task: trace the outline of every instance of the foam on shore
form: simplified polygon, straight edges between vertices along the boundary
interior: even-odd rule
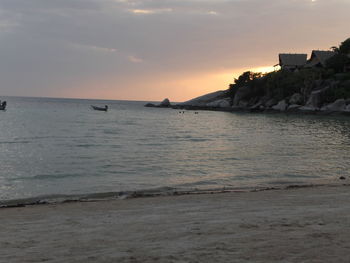
[[[134,191],[108,192],[72,195],[46,195],[28,198],[8,200],[4,200],[0,201],[0,208],[9,208],[30,206],[50,204],[59,204],[75,202],[90,202],[114,200],[120,200],[136,198],[141,198],[165,196],[197,195],[210,194],[219,194],[239,192],[252,192],[278,190],[286,190],[294,188],[309,188],[321,186],[333,186],[346,185],[348,184],[337,182],[321,182],[323,183],[303,184],[288,184],[284,186],[260,187],[232,188],[204,189],[198,189],[184,190],[168,187],[153,189]]]

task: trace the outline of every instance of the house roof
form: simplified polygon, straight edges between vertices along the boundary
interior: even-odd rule
[[[321,63],[322,66],[326,66],[326,62],[327,60],[335,55],[335,52],[333,51],[329,51],[313,50],[311,56],[311,57],[308,63],[308,66],[314,66],[318,64],[319,63]]]
[[[302,66],[306,64],[307,60],[307,54],[279,54],[279,60],[280,66]]]

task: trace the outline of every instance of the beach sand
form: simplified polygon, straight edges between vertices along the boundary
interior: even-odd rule
[[[321,186],[314,187],[252,192],[155,197],[108,201],[71,203],[52,205],[40,205],[17,208],[8,208],[0,209],[0,262],[350,262],[350,186]]]

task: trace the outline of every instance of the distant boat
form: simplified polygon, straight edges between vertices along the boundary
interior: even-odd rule
[[[99,111],[103,111],[107,112],[108,108],[108,107],[106,104],[105,107],[100,107],[91,105],[92,109],[95,110]]]
[[[7,102],[5,101],[1,103],[0,106],[0,110],[6,110]]]

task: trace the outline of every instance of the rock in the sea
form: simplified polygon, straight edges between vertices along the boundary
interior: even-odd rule
[[[303,100],[303,98],[301,94],[299,93],[294,93],[289,100],[289,104],[298,104],[298,105],[302,104]]]
[[[226,99],[222,99],[216,100],[212,102],[206,104],[206,106],[210,107],[223,108],[227,108],[231,106],[230,103],[230,98],[224,98]]]
[[[143,106],[147,107],[156,107],[156,105],[151,103],[148,103]]]
[[[287,109],[287,111],[296,111],[303,106],[296,104],[291,104],[293,105],[289,105]]]
[[[315,111],[319,110],[319,108],[311,107],[307,106],[303,106],[299,108],[300,111],[309,112]]]
[[[284,111],[287,109],[288,105],[285,100],[281,100],[278,104],[272,107],[273,110]]]
[[[343,176],[340,176],[339,178],[340,180],[344,180],[347,179]]]
[[[338,112],[345,111],[346,109],[346,101],[343,99],[339,99],[334,102],[324,106],[321,109],[321,111],[334,112]]]
[[[261,101],[259,101],[257,102],[257,103],[250,107],[250,110],[260,110],[262,106],[263,107],[262,103],[263,104]]]
[[[321,105],[322,105],[322,96],[326,90],[327,91],[330,87],[331,86],[324,87],[326,88],[316,90],[311,92],[310,96],[305,106],[301,107],[300,110],[307,111],[314,111],[319,110]]]
[[[164,99],[160,104],[159,107],[170,107],[171,106],[170,102],[168,98]]]

